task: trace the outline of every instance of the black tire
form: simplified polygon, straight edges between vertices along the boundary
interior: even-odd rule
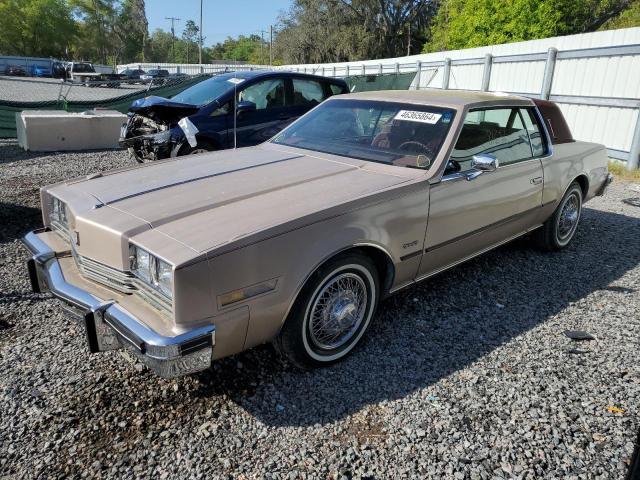
[[[187,143],[184,144],[179,153],[178,156],[189,155],[195,155],[217,150],[217,148],[211,143],[205,140],[198,140],[197,146],[192,147]]]
[[[574,237],[578,227],[582,209],[583,196],[581,187],[577,182],[573,182],[568,189],[551,217],[535,233],[534,239],[540,248],[547,251],[557,251],[567,247]]]
[[[330,365],[339,361],[351,352],[360,341],[367,329],[375,312],[380,296],[379,276],[375,264],[365,255],[354,252],[338,256],[321,266],[308,280],[298,296],[279,334],[274,340],[274,346],[279,353],[300,368],[307,369]],[[334,339],[331,345],[323,336],[332,327],[345,331],[343,338]],[[357,292],[367,292],[361,298],[360,308],[357,305]],[[325,318],[321,328],[317,328],[319,318]],[[321,311],[326,316],[318,316]]]

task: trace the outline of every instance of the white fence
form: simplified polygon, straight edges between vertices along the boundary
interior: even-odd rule
[[[464,89],[512,93],[553,100],[559,104],[565,115],[574,135],[577,139],[602,143],[607,146],[610,157],[626,161],[628,168],[638,168],[640,153],[640,28],[632,28],[461,50],[418,55],[389,59],[329,64],[290,65],[279,68],[328,76],[341,76],[398,72],[417,72],[412,88]]]
[[[121,72],[126,69],[141,69],[146,71],[152,69],[162,69],[167,70],[171,73],[181,73],[190,75],[205,74],[213,74],[228,71],[250,70],[270,68],[268,66],[248,64],[244,63],[230,62],[222,61],[218,63],[206,64],[188,64],[166,63],[132,63],[117,66],[117,71]]]

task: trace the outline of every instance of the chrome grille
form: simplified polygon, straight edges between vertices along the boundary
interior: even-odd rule
[[[73,242],[71,248],[72,255],[78,268],[83,276],[89,279],[123,293],[130,294],[134,293],[139,295],[150,304],[156,308],[167,313],[171,313],[173,304],[160,293],[136,277],[130,272],[119,270],[83,256],[79,255]]]
[[[133,282],[134,278],[133,274],[127,273],[105,265],[83,256],[79,255],[72,243],[72,254],[76,264],[83,276],[97,282],[108,286],[124,293],[131,293],[137,289]]]
[[[62,237],[66,242],[71,242],[71,235],[70,231],[67,226],[57,221],[51,221],[50,226],[51,230],[52,230]]]

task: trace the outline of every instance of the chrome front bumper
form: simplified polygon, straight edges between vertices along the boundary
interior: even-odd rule
[[[170,378],[192,373],[209,368],[211,364],[213,347],[215,343],[215,327],[211,325],[198,328],[174,337],[160,335],[136,319],[112,300],[101,299],[84,290],[66,282],[55,252],[36,235],[41,231],[35,231],[27,234],[23,239],[23,243],[33,256],[28,260],[27,265],[33,291],[39,293],[48,290],[61,301],[64,310],[84,327],[89,351],[92,353],[123,348],[130,352],[155,373],[165,378]]]

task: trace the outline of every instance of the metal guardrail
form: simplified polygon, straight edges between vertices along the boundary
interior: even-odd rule
[[[307,67],[284,67],[294,71],[317,74],[332,77],[356,74],[377,74],[389,71],[407,73],[408,70],[416,73],[414,84],[416,88],[421,88],[421,74],[434,68],[443,69],[443,79],[440,88],[450,89],[451,66],[484,65],[480,91],[489,91],[492,69],[492,64],[528,62],[546,62],[541,88],[537,97],[559,103],[580,105],[632,109],[639,111],[629,152],[611,148],[607,148],[609,157],[625,161],[629,170],[638,169],[640,165],[640,99],[635,98],[586,96],[578,95],[553,95],[551,91],[556,62],[562,60],[607,57],[640,56],[640,44],[631,45],[591,48],[559,51],[555,48],[551,48],[546,52],[515,55],[494,56],[490,54],[478,58],[456,59],[445,58],[438,61],[423,62],[419,60],[413,63],[385,62],[356,65],[355,64]],[[506,92],[512,94],[531,97],[532,93]]]

